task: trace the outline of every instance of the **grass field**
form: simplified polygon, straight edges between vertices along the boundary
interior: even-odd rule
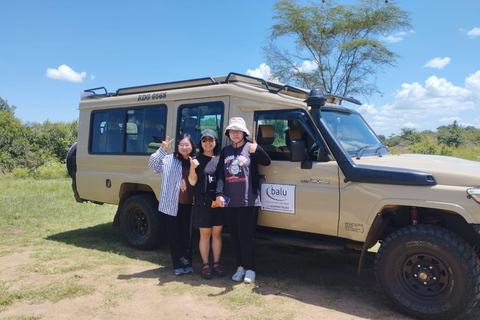
[[[385,299],[376,287],[372,269],[373,257],[368,255],[364,272],[359,276],[356,271],[359,256],[357,252],[343,253],[318,251],[288,247],[275,246],[257,241],[258,282],[254,285],[235,284],[228,277],[205,281],[198,276],[200,261],[197,247],[199,234],[194,235],[194,267],[197,273],[180,277],[173,276],[168,251],[164,246],[158,250],[140,251],[128,247],[123,239],[120,228],[112,227],[112,220],[116,210],[116,206],[74,202],[69,179],[45,180],[23,180],[2,176],[0,183],[0,319],[128,319],[134,317],[145,319],[303,319],[410,319],[398,313]],[[235,267],[227,236],[224,243],[223,263],[231,275]],[[466,319],[479,319],[480,311],[478,307]]]

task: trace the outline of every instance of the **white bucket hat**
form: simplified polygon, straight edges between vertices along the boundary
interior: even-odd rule
[[[238,130],[244,132],[248,136],[250,135],[248,130],[244,119],[240,117],[232,117],[231,119],[230,117],[229,123],[226,129],[225,130],[225,134],[228,138],[228,131],[231,130]]]

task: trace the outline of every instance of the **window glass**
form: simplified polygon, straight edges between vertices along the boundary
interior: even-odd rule
[[[256,112],[255,116],[257,120],[257,136],[256,141],[270,156],[272,160],[291,161],[292,141],[297,140],[304,142],[305,153],[311,145],[313,145],[314,140],[308,132],[300,120],[296,118],[297,111],[291,112],[285,111],[283,112]]]
[[[165,137],[166,111],[166,105],[143,108],[130,108],[114,109],[106,111],[95,112],[92,114],[91,131],[90,152],[95,153],[117,153],[140,154],[147,154],[156,151]]]
[[[221,102],[210,102],[212,103],[194,104],[184,105],[180,106],[179,111],[177,135],[185,133],[189,134],[197,145],[198,146],[202,131],[206,129],[211,129],[216,132],[218,138],[219,144],[221,144],[222,138],[222,128],[224,104]]]

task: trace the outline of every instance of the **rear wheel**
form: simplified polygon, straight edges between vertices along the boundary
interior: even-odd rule
[[[406,313],[422,319],[454,319],[462,316],[469,312],[475,305],[480,297],[480,270],[479,259],[469,244],[455,234],[445,229],[433,226],[423,225],[417,225],[398,230],[384,240],[378,252],[375,264],[375,271],[378,283],[384,294]]]
[[[165,233],[165,223],[163,215],[158,210],[158,202],[152,194],[137,194],[127,199],[123,205],[121,211],[121,226],[125,237],[128,243],[133,247],[139,249],[152,249],[157,247],[160,245]]]

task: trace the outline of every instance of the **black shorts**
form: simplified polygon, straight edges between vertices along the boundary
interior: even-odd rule
[[[201,201],[198,201],[198,198],[196,198],[197,203],[193,207],[193,219],[195,228],[211,228],[214,226],[224,226],[224,213],[222,208],[211,208],[212,197],[205,196]]]

